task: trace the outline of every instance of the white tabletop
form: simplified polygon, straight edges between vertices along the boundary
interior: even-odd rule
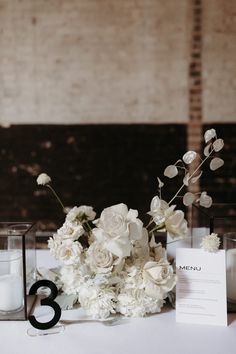
[[[160,314],[153,315],[147,318],[138,318],[130,319],[116,326],[106,327],[98,323],[86,323],[66,326],[64,333],[39,337],[29,337],[26,332],[30,326],[29,322],[0,322],[0,354],[41,354],[52,353],[63,354],[67,353],[92,354],[156,354],[154,353],[163,354],[236,354],[236,314],[229,314],[229,326],[225,327],[201,325],[188,325],[175,322],[175,310],[166,307]],[[54,266],[55,262],[52,258],[50,259],[47,251],[38,251],[38,266]],[[80,308],[79,310],[62,311],[62,319],[73,318],[78,319],[85,316]]]

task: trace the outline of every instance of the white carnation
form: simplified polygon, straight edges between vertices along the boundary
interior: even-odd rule
[[[142,276],[142,272],[141,268],[134,266],[126,267],[126,273],[123,274],[124,277],[123,282],[120,283],[120,291],[117,297],[117,303],[116,310],[122,314],[129,317],[142,317],[149,313],[153,313],[160,312],[163,305],[164,301],[162,297],[154,299],[147,294],[145,290],[145,284]]]
[[[68,265],[70,266],[65,266],[61,267],[60,271],[60,275],[61,275],[60,279],[63,285],[62,290],[68,295],[74,294],[78,294],[81,286],[82,285],[84,281],[84,277],[81,273],[81,269],[79,266],[73,265]]]
[[[209,252],[213,252],[213,253],[218,251],[220,244],[220,239],[217,234],[213,233],[211,234],[206,236],[202,238],[201,246],[204,250]]]
[[[49,177],[46,173],[44,173],[40,174],[37,178],[37,181],[38,185],[45,185],[50,183],[51,181],[50,175]]]
[[[104,319],[110,316],[111,313],[115,313],[115,307],[116,295],[112,288],[108,286],[104,286],[96,283],[92,281],[88,281],[80,287],[79,297],[79,301],[81,305],[87,312],[92,318],[99,319]]]
[[[160,312],[162,307],[164,303],[164,299],[157,299],[155,300],[147,295],[143,289],[129,289],[123,291],[118,295],[117,299],[117,303],[116,310],[122,314],[127,317],[142,317],[148,314]]]

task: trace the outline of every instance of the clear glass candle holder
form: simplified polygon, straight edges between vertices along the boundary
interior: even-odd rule
[[[228,311],[232,312],[236,312],[236,232],[231,232],[224,234],[223,238],[224,248],[226,252],[226,267],[227,287],[227,293]]]
[[[36,268],[35,239],[36,225],[32,223],[18,223],[0,222],[0,321],[15,320],[27,320],[29,314],[34,305],[37,296],[28,295],[30,288],[35,281]]]
[[[9,314],[13,312],[19,312],[23,307],[24,300],[23,283],[23,271],[22,256],[21,252],[15,251],[6,250],[1,250],[0,253],[0,313],[5,314]]]

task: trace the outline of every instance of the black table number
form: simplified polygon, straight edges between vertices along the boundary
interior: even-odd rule
[[[40,287],[45,287],[49,288],[51,292],[49,296],[45,298],[40,301],[41,306],[49,306],[53,308],[54,312],[54,317],[48,322],[43,322],[45,323],[40,322],[36,319],[34,315],[30,315],[29,317],[29,321],[33,327],[37,328],[35,329],[45,330],[49,329],[56,325],[60,319],[61,315],[61,309],[59,305],[54,301],[58,294],[58,290],[56,286],[52,281],[48,280],[40,280],[35,283],[32,286],[29,291],[29,295],[35,295]]]

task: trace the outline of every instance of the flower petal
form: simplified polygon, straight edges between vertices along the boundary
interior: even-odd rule
[[[161,205],[161,201],[159,197],[158,196],[154,196],[151,202],[150,209],[151,211],[156,210],[158,210],[159,209]]]
[[[121,215],[125,218],[127,216],[128,212],[128,208],[126,204],[123,203],[119,203],[121,204],[114,205],[110,207],[104,209],[104,211],[110,211],[108,212],[112,211],[113,212]]]
[[[188,172],[183,179],[183,184],[187,186],[189,185],[189,181],[190,175]]]
[[[204,149],[204,154],[205,156],[209,156],[211,147],[212,147],[212,144],[211,143],[207,145]]]
[[[211,207],[212,203],[212,198],[209,196],[208,196],[206,192],[202,192],[199,200],[201,206],[203,206],[203,207],[207,208]]]
[[[134,209],[130,209],[128,212],[126,219],[128,221],[135,222],[137,217],[138,217],[138,211]]]
[[[164,175],[169,178],[173,178],[178,175],[178,170],[176,166],[174,165],[171,165],[167,166],[164,172]]]
[[[193,184],[197,182],[197,181],[201,176],[203,172],[204,171],[200,171],[199,175],[194,177],[191,179],[191,183],[193,183]]]
[[[217,152],[221,150],[224,146],[224,142],[223,139],[218,139],[214,141],[213,146],[214,150]]]
[[[190,151],[186,152],[183,156],[183,160],[186,164],[190,164],[193,160],[194,161],[197,156],[197,153],[194,151]]]
[[[183,199],[183,203],[185,206],[189,206],[192,205],[195,199],[195,195],[193,193],[189,192],[188,192],[184,195]]]
[[[210,164],[210,168],[213,172],[214,171],[216,170],[224,165],[224,161],[222,159],[218,158],[213,158]]]
[[[216,133],[215,129],[210,129],[206,131],[204,135],[205,142],[208,143],[212,138],[216,137]]]
[[[158,183],[158,187],[161,188],[165,185],[164,184],[160,179],[161,178],[157,177]]]

